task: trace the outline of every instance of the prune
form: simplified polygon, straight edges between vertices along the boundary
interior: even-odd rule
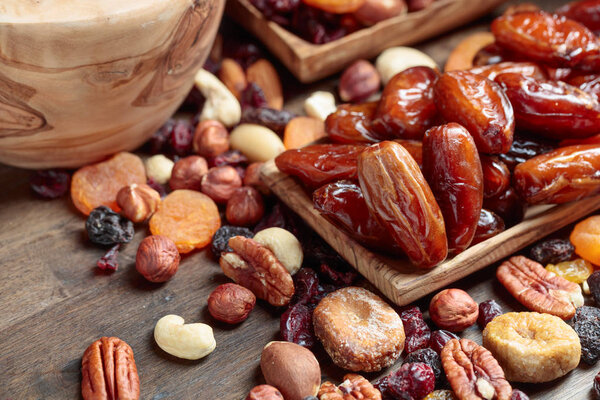
[[[424,320],[421,311],[418,307],[415,306],[404,310],[400,313],[400,317],[403,321],[406,339],[405,342],[405,346],[404,350],[407,355],[417,350],[427,347],[430,341],[431,334],[431,330]]]
[[[409,363],[403,365],[399,370],[391,374],[388,379],[389,391],[392,395],[399,399],[412,400],[418,400],[425,397],[435,389],[435,377],[433,369],[428,365],[424,363]]]
[[[101,245],[113,245],[119,243],[126,243],[132,240],[134,233],[134,226],[132,222],[116,213],[106,206],[100,206],[91,211],[86,221],[86,231],[91,242]]]
[[[495,156],[489,156],[483,155],[480,157],[483,176],[484,197],[494,197],[504,192],[510,185],[511,173],[505,163]]]
[[[473,137],[478,149],[482,153],[493,154],[506,153],[510,148],[512,143],[515,124],[513,108],[507,97],[498,84],[482,76],[465,71],[450,71],[445,73],[438,79],[434,89],[435,103],[442,116],[449,122],[456,122],[464,126]]]
[[[71,175],[66,171],[57,169],[55,170],[40,170],[35,172],[30,179],[30,187],[40,197],[49,199],[53,199],[61,197],[67,193],[70,189]]]
[[[208,159],[208,164],[210,168],[217,167],[225,166],[229,166],[236,167],[243,166],[249,162],[248,158],[238,150],[229,150],[217,156]]]
[[[545,71],[536,64],[529,62],[509,62],[503,62],[490,65],[486,65],[474,67],[468,70],[469,72],[483,76],[493,81],[498,76],[505,73],[517,73],[526,76],[530,76],[536,79],[542,80],[547,78]]]
[[[295,117],[295,114],[285,110],[280,110],[265,107],[261,108],[246,108],[243,112],[241,123],[248,123],[262,125],[272,130],[281,136],[283,133],[288,122]]]
[[[265,94],[261,88],[254,82],[250,82],[246,87],[242,93],[240,102],[243,110],[245,110],[248,108],[268,108],[268,103]]]
[[[293,276],[295,291],[292,301],[293,304],[311,304],[313,299],[319,295],[319,279],[316,272],[310,268],[302,268]]]
[[[188,121],[180,120],[176,120],[170,131],[169,142],[172,152],[181,157],[188,155],[192,152],[194,129],[192,125]]]
[[[457,335],[451,332],[444,330],[435,330],[430,335],[430,339],[428,345],[430,348],[434,350],[437,354],[441,354],[442,349],[449,340],[454,339],[460,339]]]
[[[357,179],[357,172],[358,156],[366,147],[362,145],[338,144],[318,144],[308,146],[301,149],[288,150],[275,158],[275,163],[281,171],[290,175],[297,177],[306,185],[310,187],[318,187],[330,182],[343,179]]]
[[[461,252],[467,248],[471,242],[476,231],[482,206],[484,186],[482,168],[479,156],[474,140],[466,129],[457,123],[450,123],[429,129],[426,133],[423,142],[423,172],[429,184],[443,215],[448,243],[448,250],[456,254]]]
[[[374,128],[381,135],[388,138],[421,139],[427,129],[431,127],[436,122],[437,111],[434,99],[434,86],[438,78],[438,73],[430,67],[420,66],[404,70],[393,77],[385,86],[374,117],[373,124]]]
[[[504,222],[501,217],[493,212],[488,210],[482,209],[480,215],[475,234],[471,243],[471,247],[472,246],[488,239],[497,235],[505,230],[505,226]]]
[[[585,26],[592,31],[596,31],[597,36],[600,31],[600,1],[596,0],[582,0],[580,1],[573,1],[563,6],[556,10],[557,14],[566,16],[568,18],[576,21]]]
[[[595,307],[585,306],[578,307],[572,321],[573,328],[577,333],[580,339],[581,345],[581,356],[583,361],[590,365],[594,365],[600,357],[600,309]]]
[[[280,322],[280,330],[283,340],[294,343],[307,348],[311,348],[315,345],[315,340],[312,317],[313,313],[312,309],[303,304],[293,304],[281,315]]]
[[[600,373],[598,373],[595,378],[593,386],[596,398],[596,399],[600,399]]]
[[[245,227],[241,227],[228,225],[224,225],[217,230],[213,236],[211,244],[211,252],[217,260],[221,255],[222,252],[232,252],[233,250],[229,247],[228,243],[229,239],[235,236],[243,236],[247,238],[253,238],[255,234],[251,230]]]
[[[594,96],[564,82],[558,81],[540,80],[514,73],[506,73],[498,76],[496,80],[502,87],[512,106],[517,126],[520,130],[526,130],[536,135],[551,139],[585,138],[598,133],[598,121],[600,117],[600,104]],[[577,114],[577,118],[572,117]]]
[[[110,248],[105,255],[104,255],[97,261],[97,265],[99,269],[109,271],[113,271],[117,270],[118,266],[118,252],[122,243],[118,243]]]
[[[539,139],[534,139],[520,136],[516,136],[513,140],[510,150],[504,154],[500,154],[499,157],[507,166],[512,172],[518,163],[523,163],[529,159],[541,154],[554,150],[555,146]]]
[[[530,258],[543,265],[551,263],[554,264],[565,261],[570,260],[572,257],[575,249],[569,240],[563,239],[551,239],[539,243],[532,247],[530,251]]]
[[[325,263],[321,263],[319,270],[321,275],[338,287],[343,287],[350,286],[356,279],[358,275],[356,271],[352,270],[342,271],[335,269]]]
[[[379,102],[369,102],[360,104],[343,104],[337,107],[336,111],[328,116],[325,122],[326,131],[332,141],[340,143],[373,143],[379,141],[379,136],[375,131],[373,125],[373,119]]]
[[[487,209],[495,213],[501,217],[507,227],[515,225],[521,222],[525,216],[526,204],[517,193],[514,188],[509,187],[505,192],[493,197],[484,199],[483,208]]]
[[[595,271],[587,280],[587,282],[590,289],[591,294],[594,299],[596,306],[600,307],[600,271]]]
[[[529,204],[558,204],[577,200],[600,193],[600,147],[596,145],[575,145],[558,149],[531,159],[517,166],[514,171],[514,180],[515,188],[521,197],[525,199]]]
[[[511,394],[510,400],[529,400],[529,397],[523,392],[517,389],[513,389],[512,393]]]
[[[493,299],[488,300],[484,301],[479,304],[479,313],[477,321],[479,328],[483,330],[487,325],[490,322],[496,317],[503,314],[503,311],[500,305]]]
[[[424,348],[411,353],[403,360],[403,364],[410,363],[423,363],[429,365],[433,370],[436,381],[439,381],[442,376],[443,371],[439,354],[433,350],[429,348]]]

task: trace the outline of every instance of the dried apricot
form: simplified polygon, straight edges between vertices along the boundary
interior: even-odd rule
[[[580,284],[587,280],[587,278],[595,271],[591,263],[582,259],[561,262],[556,264],[547,264],[546,269],[565,279],[575,283]]]
[[[214,201],[207,196],[199,192],[190,190],[175,190],[164,198],[158,209],[149,221],[149,227],[152,235],[165,235],[175,243],[180,253],[187,253],[195,249],[204,247],[210,243],[213,236],[222,224],[217,206]]]
[[[570,236],[570,241],[575,247],[575,251],[579,256],[595,265],[600,265],[600,215],[595,215],[584,220],[578,223],[573,230]]]
[[[71,186],[71,198],[76,208],[87,216],[93,209],[103,205],[107,206],[118,212],[120,209],[116,201],[117,194],[122,187],[134,184],[146,184],[146,175],[144,165],[142,161],[138,156],[126,152],[122,152],[115,155],[106,161],[82,167],[73,174]]]

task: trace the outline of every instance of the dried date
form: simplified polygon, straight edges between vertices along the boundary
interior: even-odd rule
[[[583,0],[581,1],[573,1],[563,6],[556,10],[557,14],[565,16],[570,19],[574,20],[585,26],[596,33],[596,35],[600,34],[600,0]]]
[[[445,259],[448,251],[448,245],[442,214],[430,188],[415,161],[408,151],[398,143],[387,141],[368,147],[358,156],[358,178],[365,199],[371,213],[376,216],[392,237],[416,266],[423,268],[431,268]]]
[[[410,153],[421,169],[422,169],[423,165],[423,145],[422,141],[413,140],[405,139],[395,139],[394,141],[400,144]]]
[[[440,208],[443,216],[446,230],[449,252],[460,253],[468,247],[472,240],[477,227],[483,200],[483,177],[481,163],[474,140],[466,129],[455,122],[432,128],[426,132],[423,142],[423,171]]]
[[[568,83],[593,96],[600,102],[600,75],[596,74],[592,74],[590,75],[579,75],[571,77],[567,80]]]
[[[526,209],[526,204],[513,187],[509,187],[506,191],[496,196],[484,199],[483,208],[490,210],[502,218],[506,227],[509,227],[517,224],[523,220]]]
[[[497,235],[505,230],[505,224],[502,218],[495,213],[485,209],[481,209],[480,216],[478,222],[476,231],[472,241],[470,245],[474,245],[486,240]]]
[[[514,139],[509,152],[499,155],[499,157],[507,166],[512,172],[518,163],[522,163],[538,155],[554,150],[555,146],[548,142],[539,139],[517,136]]]
[[[372,123],[378,103],[376,102],[369,102],[361,104],[345,104],[338,106],[337,110],[328,116],[325,122],[325,127],[330,139],[335,142],[340,143],[373,143],[379,140],[378,134],[374,130]]]
[[[529,76],[539,80],[547,79],[547,76],[544,70],[534,63],[528,62],[513,62],[507,61],[489,65],[478,66],[469,69],[469,72],[483,76],[493,81],[498,76],[505,73],[517,73],[524,76]]]
[[[464,126],[473,137],[478,149],[482,153],[494,154],[505,153],[509,150],[512,143],[515,124],[513,110],[510,102],[498,84],[482,76],[465,71],[452,71],[444,73],[435,84],[435,96],[438,109],[444,118],[450,122],[456,122]]]
[[[495,156],[489,156],[484,155],[480,156],[483,175],[483,182],[484,190],[483,195],[487,198],[496,196],[506,191],[510,185],[511,177],[511,173],[505,163]]]

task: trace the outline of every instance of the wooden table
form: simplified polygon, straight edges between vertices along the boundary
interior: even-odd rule
[[[212,320],[206,309],[206,298],[217,285],[228,281],[208,252],[197,252],[183,258],[180,269],[173,280],[165,284],[150,284],[135,271],[135,255],[138,244],[147,233],[145,228],[139,228],[133,241],[121,252],[119,270],[111,274],[100,273],[94,264],[104,251],[92,245],[84,237],[84,219],[75,209],[68,198],[51,201],[38,200],[31,194],[28,184],[29,171],[0,166],[0,396],[0,400],[43,399],[71,399],[80,397],[80,364],[82,353],[90,343],[102,336],[118,336],[133,347],[140,377],[143,399],[189,399],[226,400],[243,399],[251,387],[262,381],[258,358],[265,343],[278,338],[280,312],[260,302],[247,321],[238,326],[230,327]],[[158,348],[153,339],[154,322],[166,314],[179,314],[190,322],[206,322],[213,326],[217,344],[216,351],[200,361],[185,361],[170,356]],[[564,378],[546,385],[516,385],[536,399],[592,399],[591,388],[593,378],[600,366],[592,368],[582,366]],[[466,289],[478,302],[494,297],[508,310],[523,310],[494,279],[494,267],[490,267],[454,285]],[[467,34],[485,28],[491,16],[473,25],[419,46],[442,65],[450,50]],[[317,352],[326,377],[339,382],[343,374],[322,352]],[[465,331],[464,336],[480,342],[481,334],[476,326]],[[335,81],[326,81],[313,85],[307,92],[317,88],[333,88]],[[548,9],[562,2],[538,0]],[[300,99],[292,99],[289,103],[291,109],[299,107]],[[428,298],[418,304],[427,308]]]

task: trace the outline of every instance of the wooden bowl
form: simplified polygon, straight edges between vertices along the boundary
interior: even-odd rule
[[[104,0],[100,1],[58,0],[25,1],[21,0],[1,0],[0,5],[0,162],[26,168],[74,167],[99,160],[115,152],[134,149],[150,137],[173,113],[192,87],[194,73],[200,68],[209,52],[221,19],[225,0]]]

